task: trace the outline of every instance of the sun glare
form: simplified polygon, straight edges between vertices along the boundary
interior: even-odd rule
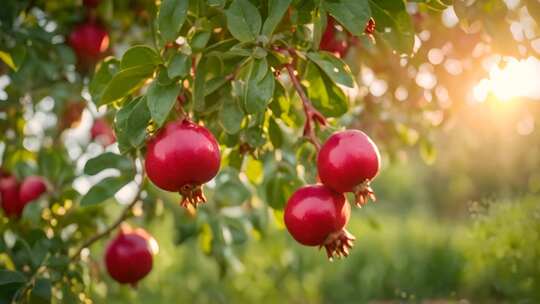
[[[482,79],[473,89],[473,95],[476,101],[484,101],[488,96],[492,95],[501,101],[508,101],[517,98],[527,98],[540,100],[540,60],[530,56],[529,58],[520,60],[513,58],[506,59],[503,67],[496,64],[490,69],[488,78]]]

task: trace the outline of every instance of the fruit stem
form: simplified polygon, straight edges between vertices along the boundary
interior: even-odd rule
[[[313,106],[311,102],[305,92],[296,74],[294,67],[296,60],[297,55],[295,50],[290,48],[288,49],[284,49],[276,47],[275,50],[282,53],[287,54],[292,57],[293,61],[284,65],[287,71],[293,85],[296,91],[302,102],[303,108],[306,118],[304,126],[303,135],[305,137],[315,146],[317,150],[320,150],[321,144],[316,136],[313,124],[317,123],[322,126],[326,126],[326,118],[317,110]]]

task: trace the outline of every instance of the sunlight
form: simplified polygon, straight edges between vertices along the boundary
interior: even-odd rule
[[[497,64],[492,67],[489,72],[489,78],[482,79],[473,89],[473,95],[476,101],[483,101],[491,94],[501,101],[508,101],[515,98],[521,98],[540,99],[540,61],[536,58],[530,57],[528,58],[519,60],[515,58],[507,58],[503,67]]]

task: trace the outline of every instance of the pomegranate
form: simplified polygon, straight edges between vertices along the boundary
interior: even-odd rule
[[[93,63],[100,59],[105,53],[109,46],[109,36],[105,28],[94,22],[87,22],[76,27],[69,36],[69,44],[74,50],[79,60],[83,63]]]
[[[83,5],[89,8],[95,8],[100,4],[100,0],[83,0]]]
[[[164,190],[178,192],[183,196],[181,205],[187,208],[190,204],[194,207],[206,200],[202,192],[202,185],[216,176],[220,166],[220,153],[219,146],[214,136],[205,128],[187,120],[168,123],[158,134],[148,141],[145,165],[148,177],[155,185]]]
[[[90,131],[91,139],[97,141],[105,146],[112,144],[116,141],[116,138],[113,130],[109,124],[105,119],[96,119]]]
[[[8,175],[0,178],[0,199],[2,208],[7,217],[20,217],[22,213],[24,208],[24,204],[20,202],[19,197],[19,184],[16,178],[12,175]]]
[[[30,176],[25,178],[21,184],[19,190],[19,198],[20,202],[24,205],[38,198],[47,191],[47,187],[45,182],[43,178],[39,176]]]
[[[350,35],[335,21],[335,19],[329,16],[328,19],[326,28],[321,38],[321,41],[319,46],[320,50],[327,51],[333,53],[340,58],[345,56],[350,46],[348,39]]]
[[[323,185],[308,185],[297,190],[289,199],[285,208],[284,215],[284,222],[289,232],[295,240],[304,245],[309,246],[314,246],[325,247],[328,258],[339,257],[346,257],[353,245],[354,237],[349,232],[344,229],[349,219],[351,209],[344,195],[336,192]]]
[[[354,192],[356,197],[356,204],[360,207],[367,203],[368,197],[375,201],[375,196],[370,186],[370,182],[378,173],[380,166],[380,157],[378,149],[372,140],[364,133],[358,130],[348,130],[334,133],[322,146],[318,156],[317,163],[319,177],[322,183],[335,191],[342,193],[347,192]]]
[[[158,249],[157,243],[154,238],[143,229],[133,229],[124,225],[115,238],[110,241],[106,249],[105,256],[105,262],[108,273],[116,281],[123,284],[130,284],[135,287],[138,281],[145,277],[152,269],[153,259],[153,254],[156,254]]]

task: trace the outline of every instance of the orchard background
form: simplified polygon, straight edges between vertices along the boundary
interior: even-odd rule
[[[3,210],[0,220],[0,303],[273,303],[454,302],[511,302],[534,303],[540,301],[540,144],[537,121],[540,117],[540,2],[536,0],[272,0],[268,1],[246,0],[3,0],[0,5],[0,200]],[[381,169],[370,184],[378,200],[356,209],[354,194],[345,194],[352,210],[347,229],[357,239],[348,257],[329,262],[323,250],[298,244],[285,228],[284,209],[289,198],[301,186],[319,183],[317,153],[332,133],[347,129],[361,130],[371,138],[380,151]],[[216,139],[219,171],[200,158],[199,140],[172,138],[172,149],[188,149],[182,164],[192,169],[179,171],[175,161],[167,162],[158,170],[168,182],[180,175],[212,175],[170,192],[160,189],[147,174],[149,150],[168,126],[178,126],[189,120],[200,135],[204,127]]]

